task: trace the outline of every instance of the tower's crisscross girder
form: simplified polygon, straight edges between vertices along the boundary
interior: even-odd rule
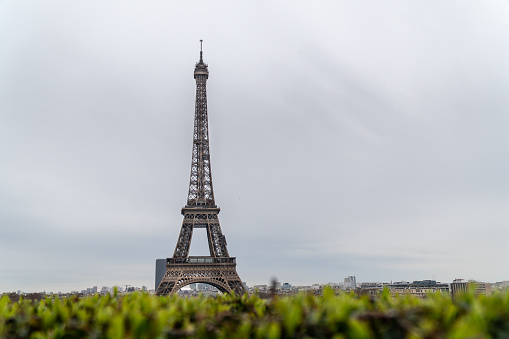
[[[195,117],[194,124],[193,145],[191,171],[190,182],[187,205],[190,206],[215,206],[212,182],[210,156],[207,108],[206,81],[208,77],[208,72],[207,67],[201,59],[196,66],[200,73],[195,75],[197,85],[196,90]]]

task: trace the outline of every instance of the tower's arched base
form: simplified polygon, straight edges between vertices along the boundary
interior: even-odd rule
[[[247,292],[236,270],[235,258],[209,258],[211,257],[197,258],[190,257],[180,261],[173,258],[167,258],[166,272],[159,285],[156,291],[156,295],[172,295],[182,288],[190,284],[197,283],[205,283],[215,287],[224,293],[228,293],[233,292],[237,294],[242,294]]]

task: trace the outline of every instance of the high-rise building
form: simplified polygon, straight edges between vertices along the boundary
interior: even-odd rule
[[[348,277],[344,279],[344,283],[343,288],[348,290],[351,289],[356,289],[357,285],[356,284],[356,280],[355,276],[348,276]]]

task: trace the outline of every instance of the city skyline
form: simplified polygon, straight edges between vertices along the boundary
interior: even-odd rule
[[[447,289],[454,284],[477,284],[485,286],[489,286],[490,290],[495,289],[506,289],[509,285],[509,280],[493,282],[486,282],[463,279],[455,279],[450,282],[443,282],[435,280],[426,279],[418,281],[360,281],[356,282],[356,276],[349,276],[341,281],[317,282],[305,285],[294,284],[293,282],[272,280],[263,284],[257,284],[253,285],[243,282],[250,295],[257,289],[260,291],[268,291],[274,286],[278,289],[287,289],[295,291],[293,292],[321,289],[328,287],[345,290],[371,289],[376,288],[381,291],[384,286],[393,287],[401,287],[419,285],[427,285],[448,286]],[[113,293],[116,288],[118,292],[134,292],[138,291],[147,292],[151,294],[156,294],[156,287],[152,288],[145,286],[137,286],[126,283],[121,284],[116,284],[112,286],[96,285],[89,287],[65,291],[57,290],[29,291],[18,290],[8,291],[0,291],[7,294],[13,293],[20,294],[41,293],[46,294],[71,294],[82,293],[86,294],[107,293]],[[182,290],[192,290],[199,286],[204,290],[214,290],[221,293],[226,293],[221,291],[213,286],[206,283],[191,283],[182,288]]]
[[[400,3],[396,1],[343,3],[323,2],[267,3],[261,2],[210,4],[153,2],[149,4],[0,1],[0,201],[0,291],[75,290],[99,282],[108,287],[127,280],[138,286],[153,286],[156,258],[171,257],[182,221],[180,213],[188,192],[195,86],[193,74],[200,39],[204,40],[204,57],[211,73],[207,84],[212,163],[216,202],[221,208],[221,226],[227,238],[229,254],[237,258],[238,274],[251,285],[267,283],[271,278],[303,285],[319,281],[337,281],[354,274],[359,281],[389,281],[434,279],[445,282],[460,278],[494,282],[509,279],[503,258],[509,255],[504,239],[509,237],[509,200],[508,159],[504,157],[509,138],[509,67],[509,5],[508,1]],[[205,237],[197,230],[190,248],[192,256],[207,248]]]

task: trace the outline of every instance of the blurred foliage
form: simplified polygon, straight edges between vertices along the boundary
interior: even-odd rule
[[[255,296],[244,296],[225,295],[214,298],[200,297],[186,299],[177,296],[161,297],[137,293],[124,296],[113,295],[78,298],[48,298],[38,301],[23,299],[11,301],[7,295],[0,298],[0,338],[207,338],[509,338],[509,295],[500,294],[488,297],[465,294],[453,299],[447,295],[433,294],[422,300],[409,296],[391,297],[387,292],[375,298],[350,294],[337,295],[331,290],[325,290],[322,296],[302,294],[265,300]]]

